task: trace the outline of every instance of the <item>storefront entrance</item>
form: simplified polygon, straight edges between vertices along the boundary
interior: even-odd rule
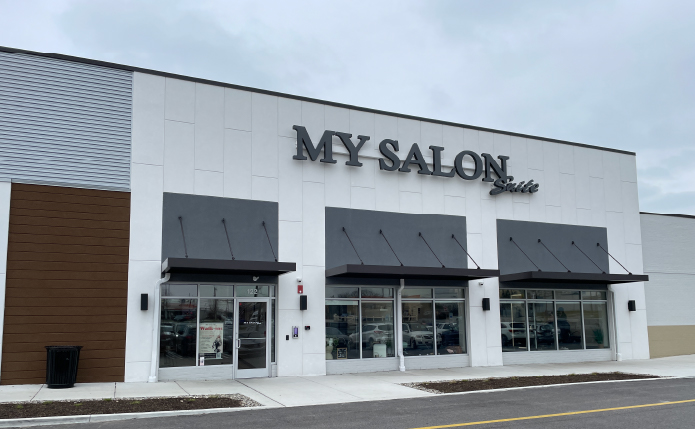
[[[236,378],[267,377],[271,375],[271,365],[274,355],[274,285],[197,285],[167,284],[162,286],[159,369],[168,374],[200,374],[203,379],[214,373],[216,378]]]
[[[236,371],[235,378],[263,377],[268,375],[270,356],[268,344],[268,300],[253,300],[239,299],[236,323],[235,349],[236,353],[235,366]]]

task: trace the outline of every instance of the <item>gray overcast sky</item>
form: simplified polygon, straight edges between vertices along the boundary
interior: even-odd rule
[[[390,111],[567,140],[637,152],[641,211],[695,214],[695,0],[558,1],[324,1],[198,1],[0,0],[0,45],[37,51],[69,54]]]

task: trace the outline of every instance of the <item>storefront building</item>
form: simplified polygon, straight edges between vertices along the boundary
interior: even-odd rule
[[[44,374],[44,345],[73,342],[84,346],[78,381],[143,381],[312,375],[433,368],[650,358],[635,153],[385,112],[90,60],[2,48],[0,55],[0,224],[4,301],[0,383],[40,383]]]

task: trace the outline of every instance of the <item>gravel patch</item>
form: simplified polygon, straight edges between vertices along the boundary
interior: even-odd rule
[[[494,378],[473,379],[453,380],[426,382],[407,383],[401,384],[404,386],[435,394],[463,392],[520,387],[540,386],[560,384],[602,381],[633,380],[637,379],[658,378],[661,377],[651,375],[623,373],[619,372],[605,373],[576,374],[549,376],[533,376]]]
[[[127,398],[75,401],[18,402],[0,404],[0,419],[10,419],[61,416],[103,414],[137,413],[142,412],[187,410],[195,410],[217,408],[232,408],[261,406],[261,404],[241,394],[232,394],[230,395],[196,395],[181,397],[142,398]]]

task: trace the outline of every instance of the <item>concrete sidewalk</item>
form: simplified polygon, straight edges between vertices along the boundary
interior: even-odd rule
[[[280,407],[324,404],[432,396],[433,394],[399,385],[402,383],[461,379],[518,376],[557,375],[615,371],[662,376],[686,376],[695,377],[695,355],[688,355],[648,360],[635,360],[619,362],[595,362],[585,363],[522,365],[497,367],[476,367],[339,375],[267,378],[215,381],[188,381],[149,383],[90,383],[78,384],[72,389],[48,389],[43,385],[16,385],[0,386],[0,402],[82,400],[113,398],[135,398],[227,394],[242,394],[266,406]]]

